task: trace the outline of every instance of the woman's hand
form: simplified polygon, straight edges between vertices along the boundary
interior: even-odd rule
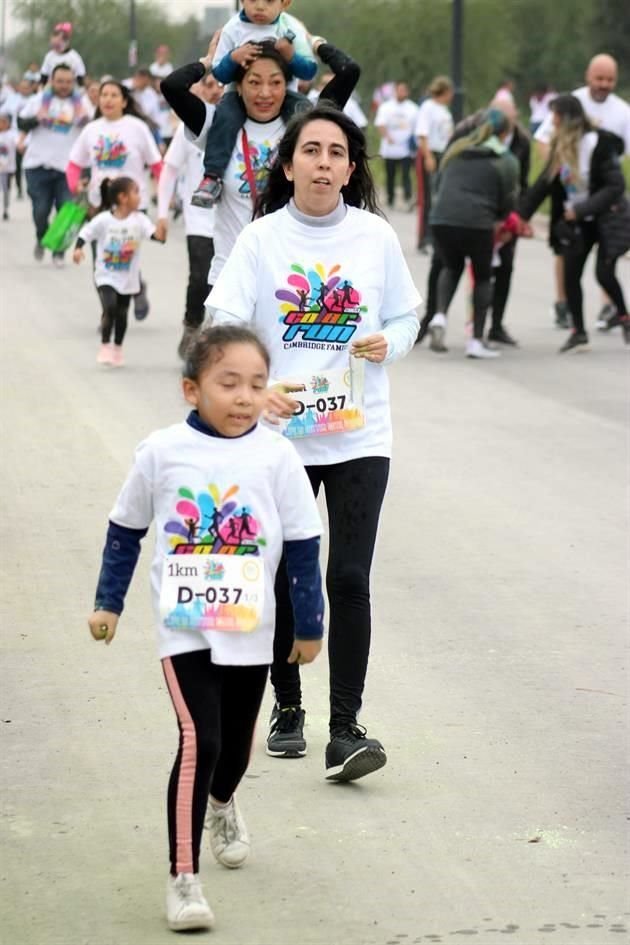
[[[286,62],[290,62],[293,58],[295,54],[294,48],[291,42],[285,37],[280,37],[275,41],[274,46],[276,50]]]
[[[248,42],[234,49],[231,54],[231,59],[241,67],[246,68],[259,57],[262,50],[260,46],[252,42]]]
[[[222,31],[219,30],[215,32],[210,41],[207,52],[205,57],[201,57],[200,61],[204,66],[207,72],[212,65],[212,64]]]
[[[166,242],[168,233],[168,222],[166,218],[161,218],[157,220],[156,225],[154,236],[155,240],[164,243]]]
[[[575,211],[573,207],[567,207],[564,211],[564,219],[570,222],[576,222],[577,218]]]
[[[301,665],[313,662],[322,649],[322,640],[299,640],[295,639],[291,652],[288,658],[288,663],[296,663]]]
[[[388,344],[385,337],[381,332],[363,337],[352,344],[351,349],[351,354],[358,358],[362,358],[375,363],[382,363],[386,358],[388,351]]]
[[[120,617],[116,614],[103,610],[97,610],[89,616],[88,621],[89,626],[92,637],[99,642],[104,640],[107,645],[111,643],[115,635],[117,624]]]
[[[436,161],[432,153],[430,151],[423,155],[424,165],[427,173],[434,173],[437,166]]]
[[[298,384],[284,383],[280,382],[270,387],[267,392],[266,403],[265,409],[263,413],[264,419],[268,422],[276,425],[280,423],[279,418],[288,419],[294,414],[299,405],[298,401],[288,395],[291,391],[295,392],[305,390],[304,385]]]
[[[81,263],[85,257],[84,251],[80,248],[75,248],[72,255],[73,263],[77,264]]]

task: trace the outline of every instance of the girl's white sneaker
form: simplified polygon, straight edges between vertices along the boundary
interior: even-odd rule
[[[481,359],[485,359],[496,358],[500,356],[499,352],[489,348],[483,344],[483,342],[478,339],[472,338],[467,341],[466,346],[466,356],[470,358]]]
[[[217,808],[209,801],[205,826],[210,834],[210,844],[213,853],[218,862],[230,869],[236,869],[243,865],[249,855],[250,849],[250,841],[247,829],[235,799],[233,796],[231,800],[227,805]]]
[[[167,922],[170,929],[176,931],[200,929],[212,929],[215,920],[211,909],[203,894],[199,875],[190,873],[179,873],[176,877],[168,876],[166,902]]]

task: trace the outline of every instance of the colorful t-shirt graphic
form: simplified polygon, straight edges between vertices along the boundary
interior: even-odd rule
[[[270,169],[272,165],[276,150],[269,140],[261,142],[249,142],[249,148],[250,160],[257,193],[260,194],[266,186]],[[239,150],[237,157],[238,167],[236,178],[239,182],[239,192],[244,195],[251,195],[251,191],[245,159],[244,152]]]
[[[166,562],[164,566],[169,578],[176,578],[178,583],[176,603],[163,618],[164,626],[175,631],[179,629],[253,631],[259,622],[263,603],[262,566],[243,562],[234,582],[229,580],[228,567],[234,573],[231,562],[221,563],[215,556],[259,556],[266,542],[261,533],[261,525],[248,505],[239,501],[237,485],[233,485],[222,494],[216,484],[210,483],[206,490],[196,494],[188,487],[179,487],[174,509],[174,516],[165,523],[164,531],[171,549],[170,556],[196,556],[190,566]],[[207,556],[205,561],[199,560],[199,555]]]
[[[117,136],[112,137],[100,134],[94,146],[94,160],[97,167],[104,170],[111,169],[119,169],[124,166],[128,156],[128,152],[122,139]]]
[[[332,348],[345,347],[351,340],[367,308],[361,304],[361,293],[343,273],[340,265],[334,265],[327,271],[321,263],[316,263],[311,269],[294,263],[287,278],[288,288],[278,289],[275,294],[280,303],[281,314],[279,321],[283,328],[282,339],[286,347],[306,342],[312,347]]]
[[[38,118],[41,127],[66,136],[85,117],[80,99],[76,95],[64,99],[54,96],[49,92],[44,92]]]
[[[126,238],[120,239],[113,237],[103,248],[103,262],[106,269],[110,271],[124,272],[129,271],[135,254],[139,246],[139,242],[131,238]]]

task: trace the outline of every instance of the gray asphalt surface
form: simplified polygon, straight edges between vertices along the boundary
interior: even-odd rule
[[[309,755],[300,762],[270,759],[263,749],[270,698],[267,694],[252,763],[238,795],[254,841],[251,859],[243,871],[224,871],[205,848],[201,875],[218,920],[216,930],[194,938],[222,945],[402,945],[474,941],[482,945],[602,945],[629,941],[627,641],[628,617],[628,357],[618,332],[593,336],[590,354],[557,357],[563,336],[551,328],[552,261],[542,241],[521,243],[507,324],[522,346],[490,364],[463,358],[464,294],[453,307],[447,356],[434,355],[423,345],[392,369],[395,457],[373,573],[374,635],[363,722],[388,748],[388,767],[360,782],[342,787],[323,781],[327,714],[326,657],[304,672]],[[167,858],[164,792],[178,737],[155,650],[148,590],[148,547],[143,555],[115,643],[107,649],[90,641],[87,628],[108,512],[141,437],[184,416],[176,355],[187,274],[182,228],[174,226],[168,246],[145,245],[143,261],[153,307],[148,320],[130,325],[124,370],[101,369],[95,363],[99,311],[87,264],[58,271],[32,259],[33,234],[27,202],[14,205],[12,222],[1,224],[2,514],[3,781],[1,941],[7,945],[155,945],[175,941],[163,918]],[[428,261],[415,253],[412,215],[392,214],[422,292]],[[586,282],[590,328],[600,301],[589,268]],[[630,289],[630,261],[619,268]]]

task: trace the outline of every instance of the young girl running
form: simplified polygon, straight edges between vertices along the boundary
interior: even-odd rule
[[[96,359],[98,363],[119,367],[123,365],[122,345],[126,333],[130,297],[140,292],[139,244],[142,239],[150,238],[162,242],[155,234],[156,227],[146,215],[139,211],[140,193],[138,185],[130,177],[121,177],[111,181],[106,178],[101,187],[102,204],[100,212],[80,230],[73,256],[74,263],[80,263],[85,255],[83,248],[86,242],[96,241],[96,255],[94,277],[103,311],[101,323],[101,345]],[[114,343],[110,343],[113,331]]]
[[[249,854],[249,837],[234,795],[248,765],[255,724],[273,654],[275,607],[274,578],[282,554],[286,559],[295,618],[295,639],[288,661],[299,664],[312,662],[321,648],[323,603],[318,557],[321,524],[308,478],[293,446],[276,433],[256,423],[266,402],[270,355],[255,334],[244,328],[227,326],[202,330],[186,355],[182,393],[193,408],[185,422],[154,432],[137,448],[134,464],[111,513],[93,614],[88,619],[93,638],[112,642],[144,536],[155,517],[157,534],[151,579],[160,659],[180,729],[179,745],[167,794],[170,871],[167,887],[167,921],[172,930],[211,928],[214,916],[202,892],[199,876],[200,842],[209,799],[207,824],[213,856],[228,869],[242,866]]]

